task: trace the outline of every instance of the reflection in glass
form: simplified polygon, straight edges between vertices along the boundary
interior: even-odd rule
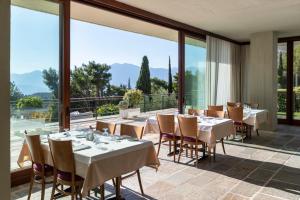
[[[205,105],[205,84],[206,62],[206,43],[200,40],[189,37],[186,37],[185,40],[185,109],[193,108],[194,109],[204,109]]]
[[[286,119],[286,115],[287,91],[287,44],[285,43],[279,43],[278,45],[277,54],[278,52],[277,68],[278,86],[277,85],[278,91],[278,108],[277,117],[280,119]]]

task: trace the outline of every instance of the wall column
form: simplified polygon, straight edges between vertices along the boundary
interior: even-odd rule
[[[10,108],[9,104],[10,92],[10,0],[0,0],[0,25],[1,23],[0,39],[1,48],[0,49],[0,155],[1,161],[0,168],[0,193],[1,199],[10,199],[10,145]]]
[[[250,63],[247,78],[247,96],[247,101],[259,103],[260,108],[269,110],[268,121],[264,129],[269,130],[276,130],[277,126],[277,37],[275,33],[271,31],[267,32],[264,32],[252,34],[250,40]]]

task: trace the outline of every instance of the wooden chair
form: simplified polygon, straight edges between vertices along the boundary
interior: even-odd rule
[[[72,146],[72,140],[63,141],[57,140],[53,140],[49,139],[49,143],[54,169],[54,178],[52,191],[51,196],[51,200],[54,199],[55,190],[65,197],[71,195],[72,200],[77,199],[78,194],[81,200],[82,199],[81,190],[83,183],[84,179],[76,174],[74,156]],[[58,188],[58,186],[65,186],[63,185],[70,186],[71,191],[66,191]]]
[[[42,185],[42,189],[41,198],[43,200],[45,195],[45,184],[49,184],[52,183],[52,179],[51,181],[46,181],[46,178],[51,177],[53,174],[53,167],[49,166],[50,165],[45,164],[44,157],[41,146],[40,137],[40,135],[28,135],[26,131],[25,132],[25,136],[26,140],[29,150],[32,162],[32,172],[29,190],[28,199],[29,200],[30,199],[33,185],[34,182]]]
[[[127,135],[135,138],[142,139],[144,130],[144,127],[142,126],[136,126],[128,124],[121,124],[120,127],[120,135]]]
[[[208,110],[206,112],[206,116],[210,117],[219,118],[223,118],[225,117],[225,113],[224,111]],[[225,154],[226,154],[224,143],[224,139],[223,137],[220,141],[222,145],[224,155]]]
[[[175,155],[176,153],[177,141],[181,139],[180,138],[179,136],[176,136],[175,129],[175,116],[173,115],[161,114],[157,114],[157,120],[159,127],[160,132],[159,143],[157,154],[158,157],[160,151],[161,143],[167,141],[169,142],[169,153],[171,153],[171,143],[173,142],[174,149],[174,153],[173,157],[175,163]]]
[[[104,122],[102,121],[97,121],[96,124],[96,130],[100,131],[102,132],[104,128],[107,128],[109,133],[113,135],[114,133],[115,135],[116,125],[115,123]]]
[[[225,116],[225,112],[223,111],[211,110],[207,110],[206,112],[206,116],[210,117],[219,118],[224,118]]]
[[[201,114],[205,114],[205,111],[204,110],[196,109],[188,109],[188,113],[189,115],[200,116]]]
[[[243,143],[243,138],[244,132],[246,137],[247,135],[248,129],[248,125],[243,122],[243,107],[233,107],[229,106],[228,108],[227,106],[228,113],[228,117],[234,121],[234,124],[236,131],[240,132],[242,137],[242,141]]]
[[[242,103],[238,102],[227,102],[227,106],[230,107],[242,107]]]
[[[191,151],[195,151],[196,159],[196,168],[198,165],[198,153],[199,149],[198,146],[201,145],[202,145],[203,153],[205,150],[205,143],[199,140],[198,137],[198,128],[197,117],[187,117],[178,115],[178,121],[181,135],[180,140],[180,149],[179,153],[178,162],[180,162],[181,153],[183,150],[183,148],[193,150]]]
[[[127,135],[135,138],[142,139],[143,134],[144,130],[144,127],[142,126],[137,126],[126,124],[121,124],[120,127],[120,135]],[[134,175],[137,174],[138,178],[139,185],[141,192],[141,193],[144,197],[144,193],[141,178],[140,171],[139,169],[135,171],[135,172],[122,177],[121,175],[121,181]]]
[[[210,105],[209,107],[208,105],[208,110],[221,111],[223,111],[223,105]]]

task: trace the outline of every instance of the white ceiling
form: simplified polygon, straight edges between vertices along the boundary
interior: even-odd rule
[[[253,33],[267,31],[277,31],[279,36],[283,37],[300,35],[300,0],[117,0],[119,1],[168,18],[181,22],[215,33],[240,41],[249,41],[250,35]]]

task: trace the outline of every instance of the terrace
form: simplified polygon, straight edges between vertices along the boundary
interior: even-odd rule
[[[236,200],[300,200],[300,25],[299,16],[300,4],[299,0],[281,1],[249,1],[227,0],[206,1],[154,0],[148,1],[126,0],[42,0],[36,1],[13,0],[0,2],[1,28],[0,68],[1,73],[0,86],[0,148],[1,156],[0,175],[1,199],[84,199],[88,200],[105,199],[181,199]],[[55,182],[46,185],[45,178]],[[70,195],[65,197],[60,194],[70,191]]]

